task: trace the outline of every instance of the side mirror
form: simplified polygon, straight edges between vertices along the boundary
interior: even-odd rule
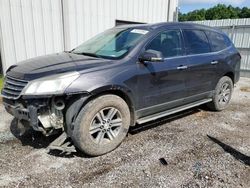
[[[143,53],[141,55],[139,58],[139,61],[142,62],[148,61],[155,62],[163,62],[164,60],[163,56],[161,52],[154,50],[149,50],[151,49],[147,50]]]

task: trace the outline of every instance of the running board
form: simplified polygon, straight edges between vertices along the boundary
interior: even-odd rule
[[[150,121],[156,120],[156,119],[164,117],[181,111],[185,110],[201,105],[212,101],[212,99],[202,99],[204,100],[197,101],[193,103],[188,104],[183,106],[178,107],[165,111],[151,115],[144,117],[141,118],[136,121],[138,124],[142,124]]]

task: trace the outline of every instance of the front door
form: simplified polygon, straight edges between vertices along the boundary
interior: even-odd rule
[[[164,57],[164,62],[150,62],[138,63],[138,96],[139,105],[138,103],[139,109],[137,115],[141,117],[175,107],[183,104],[183,99],[187,94],[185,88],[185,83],[184,81],[187,75],[187,69],[185,69],[188,63],[185,57],[183,56],[182,37],[180,30],[166,30],[157,35],[147,46],[146,44],[145,50],[153,50],[160,51]]]

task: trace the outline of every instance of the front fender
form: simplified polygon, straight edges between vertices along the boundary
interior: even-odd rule
[[[126,97],[128,97],[130,101],[131,101],[133,105],[134,103],[132,90],[131,92],[131,89],[130,89],[125,86],[121,84],[117,85],[119,84],[109,84],[101,86],[100,86],[93,88],[91,88],[88,92],[92,94],[93,95],[98,95],[98,94],[107,92],[108,94],[108,92],[112,93],[119,92],[123,93]]]
[[[130,101],[134,104],[134,98],[137,86],[136,81],[136,65],[132,63],[131,64],[124,66],[120,66],[110,69],[108,69],[81,74],[81,76],[74,81],[65,91],[66,94],[71,93],[78,93],[87,92],[91,94],[92,95],[96,95],[103,92],[110,91],[114,92],[116,91],[121,92],[128,97]]]
[[[78,115],[83,106],[90,100],[95,97],[99,95],[99,94],[110,93],[118,94],[118,95],[122,94],[123,98],[124,96],[127,103],[128,102],[129,107],[132,112],[131,125],[133,125],[135,124],[134,113],[134,107],[133,105],[134,103],[131,90],[123,86],[119,85],[114,85],[108,84],[108,85],[97,87],[93,90],[89,90],[87,95],[78,95],[78,97],[73,100],[68,106],[65,116],[66,122],[66,130],[69,136],[71,136],[72,130],[74,129],[74,125],[76,118]]]

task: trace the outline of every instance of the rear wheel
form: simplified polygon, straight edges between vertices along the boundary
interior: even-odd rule
[[[74,143],[80,150],[87,154],[92,156],[96,156],[104,154],[113,150],[122,142],[126,135],[128,131],[130,123],[130,112],[128,107],[125,101],[121,98],[115,95],[103,95],[91,101],[84,106],[78,116],[76,120],[75,126],[73,132],[71,136]]]
[[[232,96],[233,88],[233,84],[232,79],[227,76],[225,76],[221,78],[217,84],[216,88],[215,89],[215,93],[213,97],[213,101],[207,104],[207,105],[211,110],[220,111],[228,107],[229,104]]]

